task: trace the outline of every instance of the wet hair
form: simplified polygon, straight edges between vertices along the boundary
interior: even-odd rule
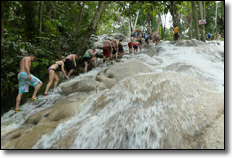
[[[61,56],[60,58],[59,56],[59,60],[61,60],[65,59],[65,56]]]

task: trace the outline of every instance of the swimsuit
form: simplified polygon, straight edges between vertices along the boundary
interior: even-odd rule
[[[54,68],[50,68],[49,67],[48,72],[51,70],[54,70],[55,72]]]
[[[120,43],[118,46],[118,49],[119,47],[118,51],[121,52],[123,51],[123,47]]]
[[[133,44],[131,43],[133,42],[129,42],[128,45],[129,49],[131,49]]]
[[[51,70],[55,70],[54,71],[56,70],[54,68],[50,68],[49,67],[48,72]],[[58,65],[58,69],[57,67],[58,70],[61,66],[60,64],[56,63],[54,63]]]
[[[105,46],[104,48],[103,46],[103,52],[104,56],[109,57],[110,51],[110,47],[109,46]]]
[[[24,93],[29,92],[29,85],[33,86],[34,88],[41,82],[38,78],[31,74],[32,79],[30,82],[28,79],[28,75],[26,71],[19,73],[17,79],[18,77],[19,86],[18,84],[19,92],[20,93]]]
[[[92,57],[91,58],[91,53],[88,51],[86,51],[83,56],[83,61],[89,61]]]
[[[138,49],[139,43],[135,43],[133,46],[134,49]]]
[[[75,68],[75,67],[72,61],[68,58],[66,58],[65,63],[64,61],[65,67],[66,67],[68,72],[73,69]]]

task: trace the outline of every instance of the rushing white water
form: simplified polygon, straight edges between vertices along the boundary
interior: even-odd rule
[[[129,56],[128,51],[127,43],[123,43],[126,54],[121,61],[124,62],[134,58],[149,66],[153,71],[149,73],[143,73],[135,75],[118,82],[113,88],[109,89],[94,91],[79,107],[79,109],[73,117],[59,124],[53,132],[46,134],[32,147],[36,149],[41,148],[62,148],[85,149],[89,148],[93,149],[98,148],[102,149],[121,148],[140,148],[144,149],[149,148],[155,149],[160,148],[182,148],[182,134],[193,135],[198,129],[197,123],[199,118],[207,119],[201,112],[204,108],[195,108],[202,91],[216,93],[215,90],[208,89],[198,85],[198,81],[187,82],[188,76],[193,77],[210,86],[215,88],[220,92],[224,93],[224,41],[215,41],[195,47],[176,46],[167,41],[163,41],[160,45],[151,47],[161,47],[162,51],[152,57],[142,53],[147,48],[145,48],[137,55],[133,54]],[[4,114],[1,119],[1,137],[4,137],[8,132],[21,126],[32,114],[52,106],[55,102],[64,98],[59,92],[62,85],[71,82],[79,81],[89,77],[96,77],[99,72],[107,68],[107,67],[100,65],[96,69],[60,84],[56,91],[47,97],[41,96],[42,102],[36,103],[27,102],[22,108],[23,111],[14,115],[12,110]],[[103,36],[99,38],[103,40]]]

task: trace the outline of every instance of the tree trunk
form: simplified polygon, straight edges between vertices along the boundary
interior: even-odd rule
[[[204,1],[204,19],[206,19],[206,6],[205,5],[206,1]]]
[[[152,28],[151,17],[150,12],[151,11],[147,10],[147,18],[148,30],[146,30],[150,33],[152,33]]]
[[[130,38],[132,31],[133,33],[132,24],[131,16],[130,9],[130,5],[129,7],[129,35],[128,35]]]
[[[135,21],[133,30],[137,29],[136,28],[138,18],[139,14],[139,10],[137,13],[136,20]]]
[[[217,2],[215,2],[216,4],[216,8],[215,21],[215,36],[214,38],[216,41],[217,37],[217,6],[218,8]]]
[[[181,18],[179,14],[177,12],[176,15],[177,21],[177,25],[179,28],[178,35],[179,33],[179,39],[180,39],[184,38],[182,36],[182,26],[180,18]]]
[[[196,27],[195,30],[196,28],[195,32],[195,36],[197,40],[201,39],[199,37],[199,28],[197,15],[196,10],[195,1],[191,1],[192,8],[193,14],[193,19]]]
[[[4,2],[2,0],[1,2],[1,44],[2,44],[4,33],[3,19],[4,17],[3,7],[4,7],[3,4],[4,6]],[[3,55],[3,48],[1,45],[1,55]]]
[[[176,16],[177,9],[176,6],[175,1],[171,1],[170,7],[170,11],[172,18],[173,24],[174,25],[172,26],[177,25],[177,21]]]
[[[40,1],[40,8],[39,13],[40,11],[39,16],[39,36],[40,36],[42,32],[42,28],[43,16],[43,11],[44,1]]]
[[[22,1],[23,11],[25,16],[24,27],[24,31],[26,36],[26,40],[30,42],[32,42],[33,41],[36,34],[35,29],[36,31],[35,24],[36,23],[35,20],[36,15],[35,4],[37,2],[31,1]]]
[[[5,2],[1,1],[1,43],[3,38],[3,32],[4,34],[3,30],[4,32],[3,27],[3,20],[4,16],[3,7],[3,3]]]
[[[107,2],[105,1],[99,1],[97,12],[96,12],[94,17],[91,22],[91,23],[86,32],[84,37],[83,37],[82,41],[80,45],[80,49],[79,47],[78,52],[79,50],[78,55],[82,55],[83,51],[87,48],[88,42],[92,34],[96,28],[98,21],[102,14],[104,10],[106,5],[107,5]]]
[[[75,41],[77,38],[77,36],[79,28],[81,23],[83,10],[84,10],[85,3],[83,0],[83,3],[79,12],[77,22],[76,28],[74,34]]]
[[[161,20],[160,13],[159,11],[158,13],[158,18],[156,28],[156,30],[159,34]]]
[[[182,37],[182,27],[180,23],[180,17],[177,11],[177,6],[175,1],[171,1],[171,7],[170,5],[171,10],[170,11],[172,12],[170,12],[172,16],[173,23],[173,27],[174,25],[178,25],[176,26],[179,27],[179,32],[178,32],[180,40]]]
[[[165,37],[166,23],[166,16],[165,14],[165,18],[164,25],[162,22],[161,29],[161,37],[163,41]]]
[[[206,39],[205,38],[205,27],[203,23],[201,26],[201,39],[204,43]],[[202,1],[199,1],[200,11],[201,20],[203,20],[203,12]]]

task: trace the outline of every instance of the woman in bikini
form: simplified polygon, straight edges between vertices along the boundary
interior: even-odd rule
[[[69,78],[66,74],[65,70],[64,69],[64,63],[65,59],[63,56],[62,59],[58,61],[57,61],[52,65],[50,66],[48,70],[49,76],[49,81],[46,87],[44,94],[46,96],[48,95],[48,91],[54,80],[55,78],[54,89],[57,87],[59,80],[59,78],[55,71],[56,70],[60,68],[61,68],[62,73],[64,74],[67,79],[69,79]]]

